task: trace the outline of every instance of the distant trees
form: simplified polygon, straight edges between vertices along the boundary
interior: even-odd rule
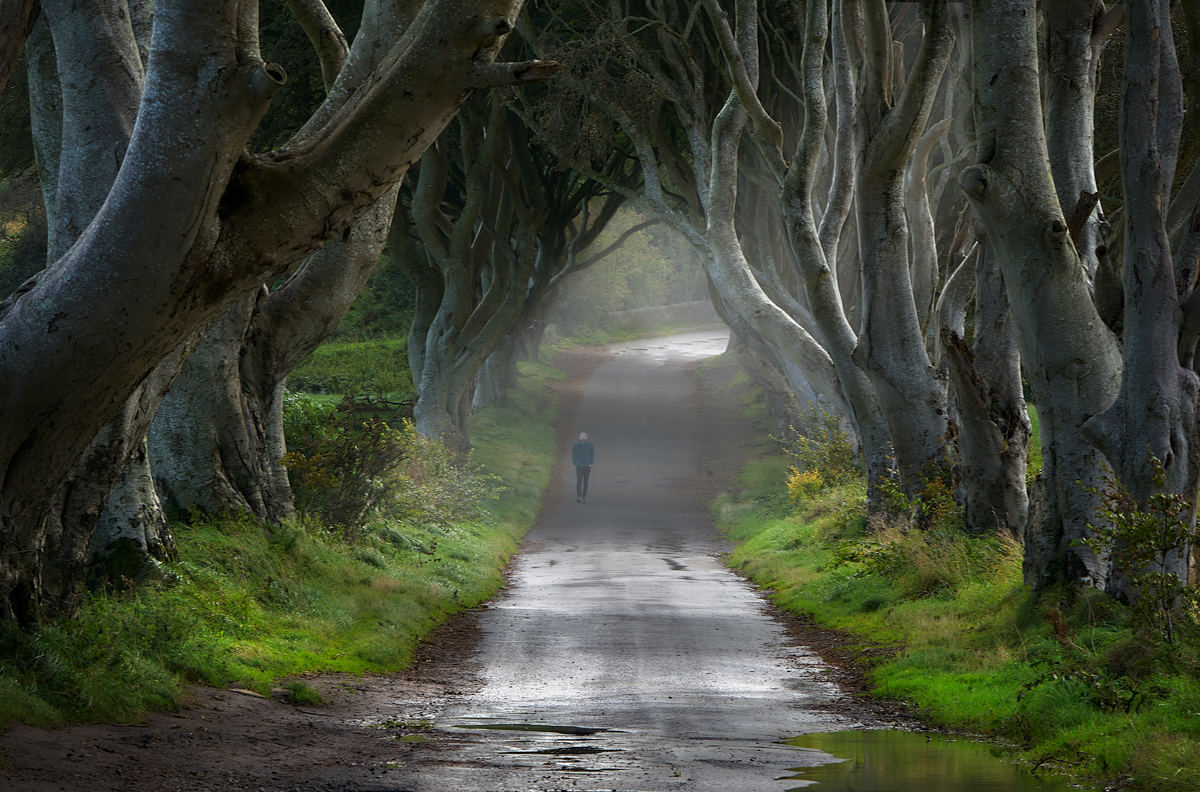
[[[465,421],[473,404],[498,400],[509,382],[515,349],[529,331],[536,333],[564,275],[581,269],[620,246],[625,237],[585,262],[578,257],[604,230],[626,197],[570,167],[560,167],[542,145],[532,139],[520,115],[529,111],[530,97],[492,93],[472,99],[436,145],[427,152],[407,185],[389,245],[393,256],[418,289],[418,305],[409,338],[410,363],[419,395],[413,415],[421,433],[465,446]],[[639,176],[621,153],[615,151],[595,165],[615,183],[635,185]]]

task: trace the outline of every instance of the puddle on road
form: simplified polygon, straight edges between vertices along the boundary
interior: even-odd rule
[[[466,729],[534,732],[581,736],[586,736],[608,731],[609,729],[543,724],[510,723],[508,724],[471,724],[457,725],[453,728]]]
[[[520,755],[540,755],[563,756],[590,755],[605,753],[612,753],[617,752],[613,749],[606,749],[594,746],[566,746],[547,749],[530,751],[506,751],[505,754]]]
[[[1031,773],[1029,769],[995,756],[988,745],[968,739],[890,730],[880,731],[851,731],[805,735],[788,740],[784,744],[826,752],[844,761],[813,767],[793,768],[797,775],[781,778],[806,782],[789,789],[810,792],[994,792],[1077,792],[1081,789],[1056,776]]]

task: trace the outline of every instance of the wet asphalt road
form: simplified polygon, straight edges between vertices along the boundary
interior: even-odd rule
[[[587,504],[574,501],[574,471],[568,466],[559,485],[570,491],[559,507],[545,514],[516,562],[511,589],[481,615],[484,689],[446,711],[417,762],[402,769],[403,787],[421,792],[511,792],[530,790],[678,790],[778,792],[798,786],[787,769],[831,761],[827,754],[779,745],[778,740],[803,733],[853,728],[859,724],[811,708],[840,695],[823,677],[824,663],[806,650],[788,646],[783,628],[768,615],[759,594],[721,565],[705,508],[695,489],[700,427],[684,366],[725,349],[725,334],[706,332],[632,342],[612,347],[616,355],[588,380],[571,439],[584,430],[597,448]]]

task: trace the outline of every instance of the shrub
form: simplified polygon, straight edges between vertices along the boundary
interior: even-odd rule
[[[1092,536],[1079,542],[1099,555],[1110,551],[1114,571],[1127,577],[1132,592],[1131,611],[1136,628],[1169,645],[1175,644],[1181,630],[1191,639],[1186,643],[1193,644],[1200,633],[1200,592],[1168,570],[1171,562],[1182,554],[1190,553],[1200,539],[1200,533],[1193,521],[1193,504],[1180,495],[1162,491],[1153,494],[1141,505],[1122,487],[1113,480],[1099,494],[1103,502],[1098,514],[1102,519],[1100,526],[1090,525]],[[1165,482],[1165,471],[1160,461],[1152,458],[1156,485],[1161,488]]]
[[[924,478],[919,490],[914,494],[910,494],[901,483],[895,469],[889,476],[881,477],[878,487],[882,503],[887,511],[923,530],[944,531],[962,530],[964,525],[964,506],[955,499],[951,470],[932,468]]]
[[[294,491],[297,511],[303,517],[319,515],[330,527],[344,532],[348,541],[353,541],[358,527],[369,513],[376,508],[395,482],[396,471],[406,451],[396,432],[378,418],[360,421],[355,414],[353,399],[346,399],[337,409],[325,411],[313,406],[312,400],[294,399],[285,416],[285,433],[290,423],[296,433],[287,437],[291,450],[282,460],[288,469]]]
[[[481,505],[484,500],[497,498],[500,490],[497,477],[485,474],[472,462],[469,454],[456,457],[444,444],[419,435],[411,421],[405,420],[396,437],[405,450],[404,462],[398,471],[395,486],[388,495],[384,509],[387,516],[407,522],[436,524],[447,528],[452,522],[481,520],[487,516]]]
[[[795,459],[794,470],[804,473],[816,473],[820,483],[816,491],[824,487],[841,485],[863,475],[861,462],[850,437],[843,427],[841,418],[819,405],[808,408],[804,415],[803,431],[789,425],[790,437],[784,441],[785,450]]]
[[[284,393],[283,404],[283,421],[284,431],[289,449],[302,451],[310,454],[330,439],[331,426],[337,410],[337,406],[304,393],[299,393],[289,390]]]
[[[788,495],[794,504],[799,505],[802,501],[810,499],[817,495],[824,486],[824,481],[819,473],[815,470],[800,471],[795,467],[791,467],[787,481]]]
[[[285,424],[290,451],[285,457],[300,517],[317,516],[349,542],[356,541],[361,524],[373,513],[399,521],[448,527],[452,522],[478,520],[485,517],[481,502],[499,495],[496,478],[482,473],[467,456],[458,457],[442,443],[419,435],[411,420],[403,419],[398,430],[376,417],[363,420],[357,415],[358,402],[348,397],[336,408],[324,407],[310,397],[289,397],[286,403]]]

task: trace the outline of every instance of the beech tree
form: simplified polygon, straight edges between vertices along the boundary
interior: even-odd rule
[[[282,422],[286,377],[335,329],[374,270],[387,239],[398,187],[386,192],[354,225],[306,259],[274,290],[263,288],[236,301],[190,356],[156,414],[150,429],[149,457],[156,494],[181,513],[247,513],[275,524],[294,513],[291,486],[282,462],[286,450]],[[336,20],[322,4],[293,2],[290,9],[310,40],[321,67],[326,93],[341,102],[358,88],[413,21],[404,15],[416,10],[385,4],[366,5],[359,25],[373,34],[357,36],[351,50]],[[110,501],[105,515],[116,525],[132,525],[137,517]],[[313,134],[311,125],[300,130],[287,144],[297,146]],[[102,530],[93,538],[93,548],[107,540]]]
[[[1039,411],[1042,433],[1044,493],[1038,514],[1026,533],[1026,578],[1035,587],[1066,579],[1122,593],[1121,570],[1111,570],[1109,559],[1077,544],[1097,516],[1095,490],[1102,487],[1111,462],[1121,482],[1140,499],[1154,490],[1151,456],[1166,466],[1168,488],[1194,501],[1196,495],[1194,336],[1190,343],[1165,228],[1182,119],[1182,95],[1167,3],[1137,2],[1107,9],[1100,3],[1075,4],[1076,14],[1051,16],[1052,29],[1065,20],[1082,28],[1085,54],[1112,30],[1118,10],[1126,14],[1125,78],[1121,130],[1121,169],[1125,186],[1124,255],[1113,256],[1124,274],[1124,356],[1116,335],[1103,321],[1088,259],[1107,252],[1088,230],[1095,210],[1091,116],[1095,95],[1088,78],[1089,57],[1077,58],[1086,68],[1076,73],[1071,93],[1050,104],[1051,114],[1075,119],[1075,133],[1047,142],[1038,82],[1037,9],[1034,3],[1017,1],[972,4],[978,160],[963,172],[962,185],[999,258],[1024,367]],[[1084,150],[1051,158],[1052,149],[1082,145]],[[1081,192],[1069,195],[1054,189],[1060,179]],[[1174,571],[1186,580],[1189,559],[1182,558]]]
[[[545,78],[557,65],[544,63],[498,64],[495,57],[520,8],[515,0],[435,0],[399,4],[413,22],[349,96],[325,104],[311,122],[312,135],[296,145],[261,155],[248,155],[245,144],[285,76],[258,52],[257,3],[210,0],[168,0],[154,4],[147,58],[140,57],[133,21],[151,19],[114,0],[74,4],[45,0],[42,5],[62,76],[62,138],[56,208],[82,199],[95,204],[91,217],[45,271],[6,300],[0,319],[0,428],[0,616],[32,624],[52,614],[70,614],[78,601],[86,548],[114,477],[135,452],[153,403],[128,404],[160,364],[237,300],[341,234],[400,179],[475,89]],[[83,177],[115,162],[120,166],[98,193],[89,187],[106,180]]]
[[[644,186],[636,190],[620,184],[609,184],[688,240],[698,254],[716,294],[715,306],[744,340],[748,340],[791,369],[796,392],[811,387],[836,406],[842,401],[829,357],[805,326],[768,299],[736,239],[735,207],[739,175],[738,146],[745,120],[734,106],[721,115],[731,83],[721,70],[721,45],[701,6],[672,3],[619,3],[608,6],[583,2],[541,11],[533,16],[531,45],[540,53],[557,52],[572,62],[572,70],[555,83],[565,106],[579,109],[575,123],[581,132],[609,124],[639,162]],[[715,202],[722,202],[722,224],[712,225]],[[717,123],[727,117],[730,123],[718,134]],[[605,175],[591,171],[588,176],[605,183]]]
[[[488,95],[469,104],[448,134],[424,155],[412,194],[411,219],[427,260],[409,267],[427,266],[437,291],[420,294],[417,320],[409,337],[409,354],[418,396],[413,416],[418,432],[464,448],[466,420],[472,401],[474,376],[518,319],[537,254],[537,236],[549,210],[545,197],[521,176],[529,148],[511,133],[508,107],[497,96]],[[447,200],[450,189],[459,193],[459,200]]]
[[[619,248],[625,239],[648,224],[639,224],[610,245],[584,259],[580,255],[607,226],[627,197],[604,186],[613,182],[635,190],[640,172],[621,151],[591,152],[588,164],[604,175],[605,183],[585,176],[568,161],[559,161],[530,131],[527,120],[545,113],[552,98],[537,95],[538,85],[502,94],[496,91],[470,102],[409,179],[398,217],[406,220],[393,230],[389,249],[418,290],[418,306],[409,335],[409,358],[419,396],[413,415],[418,431],[466,447],[466,421],[471,407],[498,402],[515,375],[514,355],[530,333],[535,351],[541,323],[565,276],[584,269]]]

